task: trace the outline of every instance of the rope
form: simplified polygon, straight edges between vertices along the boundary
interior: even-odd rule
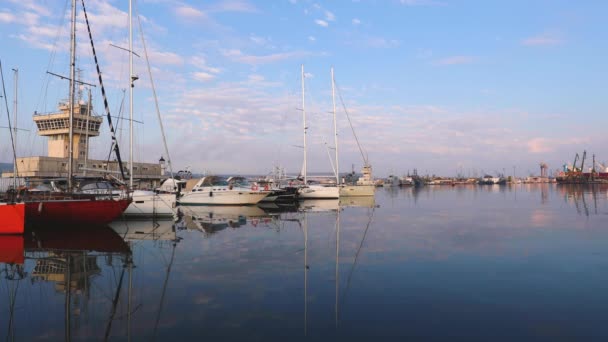
[[[17,173],[16,153],[16,149],[13,135],[12,130],[11,121],[7,98],[3,72],[1,60],[0,61],[0,75],[2,84],[4,100],[5,100],[6,112],[8,120],[8,125],[9,133],[11,141],[12,149],[13,159],[15,162],[15,172]],[[15,180],[13,185],[16,190],[16,182]]]
[[[338,89],[338,95],[339,97],[344,110],[350,126],[357,144],[363,159],[365,166],[368,166],[368,160],[361,146],[358,138],[356,134],[351,120],[349,114],[347,110],[340,91],[339,92],[339,88],[336,83],[336,89]]]
[[[119,148],[116,138],[115,130],[112,123],[111,115],[103,83],[102,76],[99,65],[98,60],[95,49],[86,9],[84,2],[84,0],[81,0],[82,5],[90,41],[93,55],[99,80],[102,95],[107,116],[109,126],[111,134],[112,144],[112,149],[115,153],[121,174],[123,180],[126,180]]]
[[[150,80],[158,119],[162,135],[165,153],[167,156],[167,163],[172,179],[173,175],[172,164],[167,145],[164,128],[159,107],[157,95],[149,61],[146,44],[141,23],[140,17],[136,5],[135,8],[141,39],[144,51],[147,68],[148,73]]]

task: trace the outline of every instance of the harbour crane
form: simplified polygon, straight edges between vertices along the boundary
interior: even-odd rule
[[[577,171],[576,164],[576,163],[579,158],[579,154],[577,153],[576,153],[574,161],[572,167],[572,171],[575,172]]]
[[[586,151],[584,151],[583,154],[581,163],[581,167],[580,168],[581,172],[584,172],[584,164],[586,156]]]

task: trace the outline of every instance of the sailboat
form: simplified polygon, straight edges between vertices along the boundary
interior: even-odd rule
[[[138,79],[133,72],[132,25],[132,0],[129,0],[129,46],[128,50],[129,54],[129,86],[130,118],[129,123],[130,137],[130,156],[129,160],[130,168],[129,186],[133,191],[131,195],[133,200],[124,212],[124,216],[131,217],[173,217],[176,213],[176,192],[160,194],[154,191],[138,190],[133,190],[133,99],[134,81]],[[146,45],[140,25],[140,33],[147,63],[155,101],[157,101],[154,84],[150,70]],[[160,117],[160,112],[158,112],[165,151],[169,160],[169,167],[171,164],[164,136],[164,131]]]
[[[69,143],[68,164],[67,191],[44,193],[28,192],[24,193],[25,205],[25,220],[27,224],[76,225],[104,225],[116,219],[121,215],[131,202],[131,198],[125,196],[115,199],[107,196],[101,197],[94,194],[85,194],[75,192],[73,181],[74,147],[75,98],[76,76],[75,71],[76,55],[76,0],[71,1],[71,48],[70,54],[69,101],[67,105],[69,109]],[[83,2],[83,8],[96,64],[105,104],[107,110],[107,103],[101,75],[97,61],[87,16]],[[118,146],[114,145],[114,149],[122,171],[122,166]],[[109,111],[107,111],[111,132],[114,133]]]
[[[304,186],[298,189],[298,195],[300,199],[334,199],[339,198],[339,190],[338,186],[324,185],[309,185],[307,175],[307,146],[306,142],[307,128],[306,122],[305,99],[305,88],[304,86],[305,82],[304,65],[301,66],[302,98],[303,126],[303,147],[304,153],[303,170],[302,170],[304,182]]]
[[[335,84],[334,71],[332,66],[331,70],[332,88],[333,116],[334,116],[335,150],[337,184],[339,184],[339,193],[340,197],[361,196],[374,196],[375,192],[375,186],[372,174],[372,168],[361,147],[358,139],[351,124],[352,131],[364,161],[364,166],[362,170],[362,176],[357,180],[355,184],[340,184],[339,177],[338,150],[338,144],[337,123],[336,116],[335,93]],[[350,119],[347,112],[347,117],[350,124]]]
[[[20,234],[24,232],[25,216],[25,204],[17,199],[15,186],[17,182],[14,182],[12,190],[0,198],[0,234]],[[13,159],[16,155],[15,152],[13,136],[10,127],[10,117],[7,105],[7,117],[9,125],[9,132],[13,148]],[[4,86],[4,80],[1,63],[0,64],[0,72],[2,75],[2,83],[5,102],[7,101],[6,96],[6,92]]]

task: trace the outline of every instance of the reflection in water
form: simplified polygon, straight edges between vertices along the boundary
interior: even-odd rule
[[[0,261],[5,262],[5,278],[11,282],[8,292],[11,300],[9,339],[13,340],[15,336],[27,336],[28,330],[17,331],[16,327],[28,326],[28,322],[15,319],[15,303],[22,299],[17,308],[31,302],[36,308],[45,302],[36,303],[34,294],[36,289],[43,290],[49,282],[55,295],[63,296],[63,314],[64,339],[71,340],[73,329],[77,331],[88,322],[91,313],[88,303],[97,301],[99,293],[92,293],[103,277],[99,259],[104,261],[106,266],[117,266],[124,271],[126,265],[130,264],[130,247],[110,229],[105,227],[92,229],[36,229],[27,233],[25,239],[7,236],[0,237],[1,244],[10,248],[12,257]],[[47,328],[52,332],[51,337],[57,338],[61,336],[55,331],[57,325],[53,324]],[[38,317],[40,323],[47,321],[55,321],[59,316],[54,315],[46,318]],[[43,316],[48,308],[39,311]],[[114,261],[116,257],[120,260],[118,266]],[[16,292],[21,288],[21,293]]]
[[[184,207],[182,221],[120,221],[98,231],[87,228],[79,231],[36,230],[21,237],[0,237],[0,337],[15,341],[76,339],[81,340],[198,340],[203,339],[285,341],[322,340],[419,339],[495,340],[496,335],[508,340],[555,340],[585,337],[605,341],[608,335],[602,320],[608,299],[602,270],[608,259],[608,214],[608,186],[583,187],[514,185],[499,187],[431,186],[418,189],[378,189],[374,200],[305,201],[289,209],[250,207]]]
[[[608,184],[590,184],[586,185],[582,184],[561,184],[558,188],[559,192],[562,194],[565,201],[574,205],[578,214],[587,216],[591,215],[597,215],[601,212],[598,211],[598,198],[603,202],[608,196]]]

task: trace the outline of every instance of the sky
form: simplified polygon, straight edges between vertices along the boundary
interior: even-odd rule
[[[309,172],[326,172],[332,169],[328,154],[334,154],[333,115],[330,68],[335,71],[339,162],[341,171],[359,170],[364,162],[345,112],[377,177],[417,171],[421,174],[480,176],[485,173],[523,176],[539,173],[539,162],[546,162],[552,171],[573,160],[576,153],[595,154],[598,161],[608,161],[607,74],[608,27],[605,23],[607,1],[527,0],[515,1],[455,0],[363,0],[319,1],[295,0],[216,0],[212,1],[134,0],[134,62],[134,73],[139,76],[134,89],[134,161],[156,162],[165,155],[141,38],[143,31],[173,168],[224,174],[266,174],[278,165],[295,174],[301,170],[303,156],[303,127],[301,68],[304,64]],[[68,97],[68,83],[46,73],[69,74],[69,0],[7,0],[0,2],[0,51],[9,108],[12,116],[14,93],[14,68],[18,70],[18,156],[46,155],[46,139],[37,136],[32,114],[53,111],[59,101]],[[128,120],[128,110],[128,53],[113,46],[128,47],[128,0],[97,0],[85,1],[111,112],[120,126],[118,132],[123,158],[129,159]],[[97,80],[81,4],[78,0],[77,64],[81,80],[94,84]],[[107,158],[111,143],[106,120],[99,137],[91,141],[91,158]],[[0,161],[11,162],[7,129],[0,128]],[[95,113],[105,115],[100,88],[92,88]],[[7,126],[6,107],[2,97],[0,126]]]

